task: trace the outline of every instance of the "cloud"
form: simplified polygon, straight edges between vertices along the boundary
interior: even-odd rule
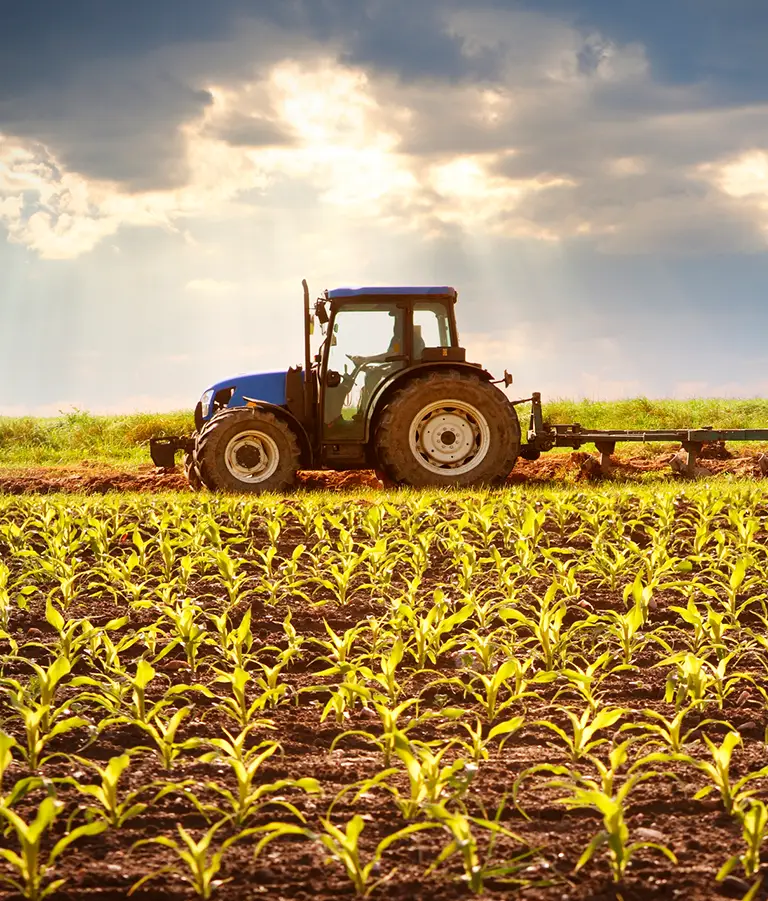
[[[258,18],[234,1],[222,7],[222,23],[208,40],[190,25],[173,39],[164,16],[152,41],[137,36],[148,10],[142,3],[126,19],[132,43],[120,52],[84,54],[78,62],[59,48],[54,56],[62,78],[53,91],[35,80],[0,104],[0,217],[11,239],[50,259],[75,258],[124,226],[155,227],[187,233],[190,221],[266,215],[271,206],[290,205],[382,223],[424,238],[460,233],[552,242],[589,241],[605,253],[699,253],[761,250],[765,245],[766,200],[761,188],[744,190],[738,167],[768,146],[768,106],[719,104],[708,84],[662,84],[656,79],[646,46],[575,26],[569,19],[522,9],[498,10],[488,3],[463,11],[455,4],[354,3],[338,0],[320,12],[311,4],[262,4]],[[414,43],[403,56],[395,42],[395,25]]]

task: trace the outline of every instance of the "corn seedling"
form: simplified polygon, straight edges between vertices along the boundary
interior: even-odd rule
[[[435,868],[454,855],[460,855],[463,868],[462,880],[475,895],[484,892],[485,880],[492,879],[522,886],[529,884],[529,880],[519,878],[518,874],[524,869],[532,852],[527,848],[512,858],[496,864],[492,863],[496,842],[499,837],[511,839],[519,845],[524,843],[522,838],[499,824],[499,820],[503,807],[502,802],[494,820],[466,815],[460,812],[450,810],[443,804],[429,804],[425,813],[450,835],[451,839],[428,869],[427,874],[433,872]],[[477,834],[478,829],[487,832],[489,836],[483,860]]]
[[[83,795],[97,803],[84,806],[87,819],[102,818],[108,825],[119,828],[128,820],[144,811],[147,805],[136,800],[142,792],[142,789],[131,791],[121,798],[118,792],[118,783],[125,770],[130,766],[130,755],[123,754],[110,758],[105,768],[83,758],[76,758],[79,763],[95,771],[101,781],[95,785],[81,782],[73,777],[65,777],[61,781],[72,785]]]
[[[558,800],[569,809],[592,808],[602,815],[604,828],[593,837],[577,862],[575,870],[581,869],[594,855],[599,848],[607,846],[609,862],[614,883],[620,882],[632,857],[640,850],[647,848],[661,852],[673,863],[678,863],[675,855],[669,848],[656,842],[642,841],[629,843],[629,830],[625,822],[624,813],[626,797],[634,782],[628,779],[616,795],[595,789],[584,789],[575,785],[571,796]]]
[[[597,733],[614,725],[620,718],[628,713],[627,708],[604,708],[595,714],[588,706],[580,716],[565,708],[558,708],[567,716],[571,726],[571,735],[555,723],[545,720],[534,721],[533,725],[540,725],[548,729],[560,738],[573,760],[577,760],[585,756],[598,747],[609,740],[605,738],[596,738]]]
[[[319,783],[314,778],[284,779],[269,783],[260,781],[262,763],[280,749],[278,743],[269,741],[262,742],[253,749],[244,750],[244,741],[250,730],[245,728],[237,738],[227,732],[228,740],[211,740],[215,750],[202,756],[203,761],[219,760],[228,763],[236,782],[235,792],[214,782],[208,782],[206,786],[225,800],[230,808],[226,811],[214,805],[198,805],[204,813],[215,812],[233,819],[236,826],[243,826],[247,820],[268,804],[283,806],[303,822],[304,817],[293,805],[281,798],[268,797],[285,788],[294,788],[314,795],[322,792]]]
[[[70,845],[82,837],[96,835],[108,827],[105,821],[97,821],[80,826],[69,832],[55,843],[48,853],[44,854],[41,847],[46,832],[62,809],[63,804],[52,797],[47,797],[40,804],[32,822],[27,823],[11,809],[0,806],[0,816],[5,818],[19,846],[18,852],[5,848],[0,848],[0,858],[10,865],[15,876],[0,875],[0,880],[11,886],[29,901],[39,901],[61,888],[65,879],[51,879],[56,860]]]
[[[212,848],[212,842],[215,834],[228,820],[222,820],[210,828],[197,840],[181,825],[176,826],[180,841],[164,836],[140,840],[134,844],[134,848],[149,844],[157,844],[174,850],[178,862],[186,866],[185,871],[176,864],[170,864],[144,876],[133,885],[127,894],[131,895],[148,881],[171,871],[190,884],[195,893],[201,898],[210,899],[215,889],[229,881],[216,878],[220,870],[227,850],[238,841],[247,835],[252,834],[252,830],[244,830],[224,840],[214,852]]]
[[[747,810],[740,809],[736,812],[742,827],[742,835],[745,845],[745,849],[742,854],[731,857],[721,868],[717,875],[717,880],[722,881],[736,866],[741,865],[746,878],[752,878],[757,875],[761,866],[761,849],[768,836],[768,808],[764,802],[752,799]]]
[[[416,832],[434,827],[433,823],[417,823],[411,824],[386,837],[378,843],[369,860],[364,863],[359,845],[359,840],[365,824],[361,816],[355,815],[347,823],[343,830],[326,818],[321,818],[322,833],[290,824],[276,823],[262,828],[268,831],[267,839],[290,835],[300,835],[320,844],[329,854],[328,860],[342,865],[357,895],[367,897],[379,886],[392,878],[396,871],[392,870],[381,878],[373,879],[378,873],[384,853],[394,843]],[[257,852],[261,850],[262,844],[257,846]]]

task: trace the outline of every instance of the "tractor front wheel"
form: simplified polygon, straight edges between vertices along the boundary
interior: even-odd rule
[[[203,486],[193,452],[186,452],[184,458],[184,471],[189,485],[192,490],[200,490]]]
[[[380,466],[394,482],[416,486],[462,486],[497,483],[505,479],[513,467],[519,452],[521,439],[519,422],[515,410],[501,391],[489,383],[465,371],[435,371],[409,382],[392,396],[380,416],[375,434],[376,452]]]
[[[212,491],[243,492],[258,494],[273,491],[284,491],[293,485],[300,460],[298,440],[291,428],[272,413],[254,408],[239,407],[224,409],[215,415],[198,434],[195,449],[195,459],[202,483]]]

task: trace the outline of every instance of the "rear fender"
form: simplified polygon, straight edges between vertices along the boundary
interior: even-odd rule
[[[492,374],[480,366],[464,362],[433,362],[418,364],[397,372],[391,378],[380,385],[369,406],[366,421],[365,440],[367,444],[374,434],[377,418],[393,394],[411,380],[429,373],[449,369],[465,372],[486,381],[490,382],[494,379]]]
[[[271,413],[292,428],[300,445],[301,459],[302,466],[310,469],[314,461],[314,452],[307,431],[298,419],[288,410],[284,407],[260,400],[244,396],[245,406],[262,410]]]

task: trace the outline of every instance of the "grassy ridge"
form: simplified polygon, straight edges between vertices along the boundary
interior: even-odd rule
[[[642,397],[618,401],[556,400],[544,405],[544,420],[553,423],[579,423],[583,426],[596,429],[671,429],[705,427],[739,429],[768,428],[768,399],[741,399],[697,398],[689,400],[651,399]]]
[[[157,414],[134,414],[118,416],[97,416],[79,410],[56,418],[0,417],[0,465],[13,466],[76,464],[85,461],[126,464],[149,463],[148,442],[151,437],[162,435],[184,435],[194,430],[192,412],[180,412]]]
[[[191,412],[102,416],[76,411],[56,418],[0,417],[0,466],[63,465],[89,461],[131,465],[149,462],[147,443],[152,436],[190,433],[194,429]],[[545,422],[558,423],[578,422],[584,427],[600,429],[643,429],[712,426],[716,428],[768,428],[768,399],[734,400],[729,399],[655,400],[637,398],[623,401],[556,400],[544,405]],[[669,446],[647,445],[632,448],[633,452],[653,453],[668,450]],[[527,410],[520,408],[524,429],[527,424]]]

